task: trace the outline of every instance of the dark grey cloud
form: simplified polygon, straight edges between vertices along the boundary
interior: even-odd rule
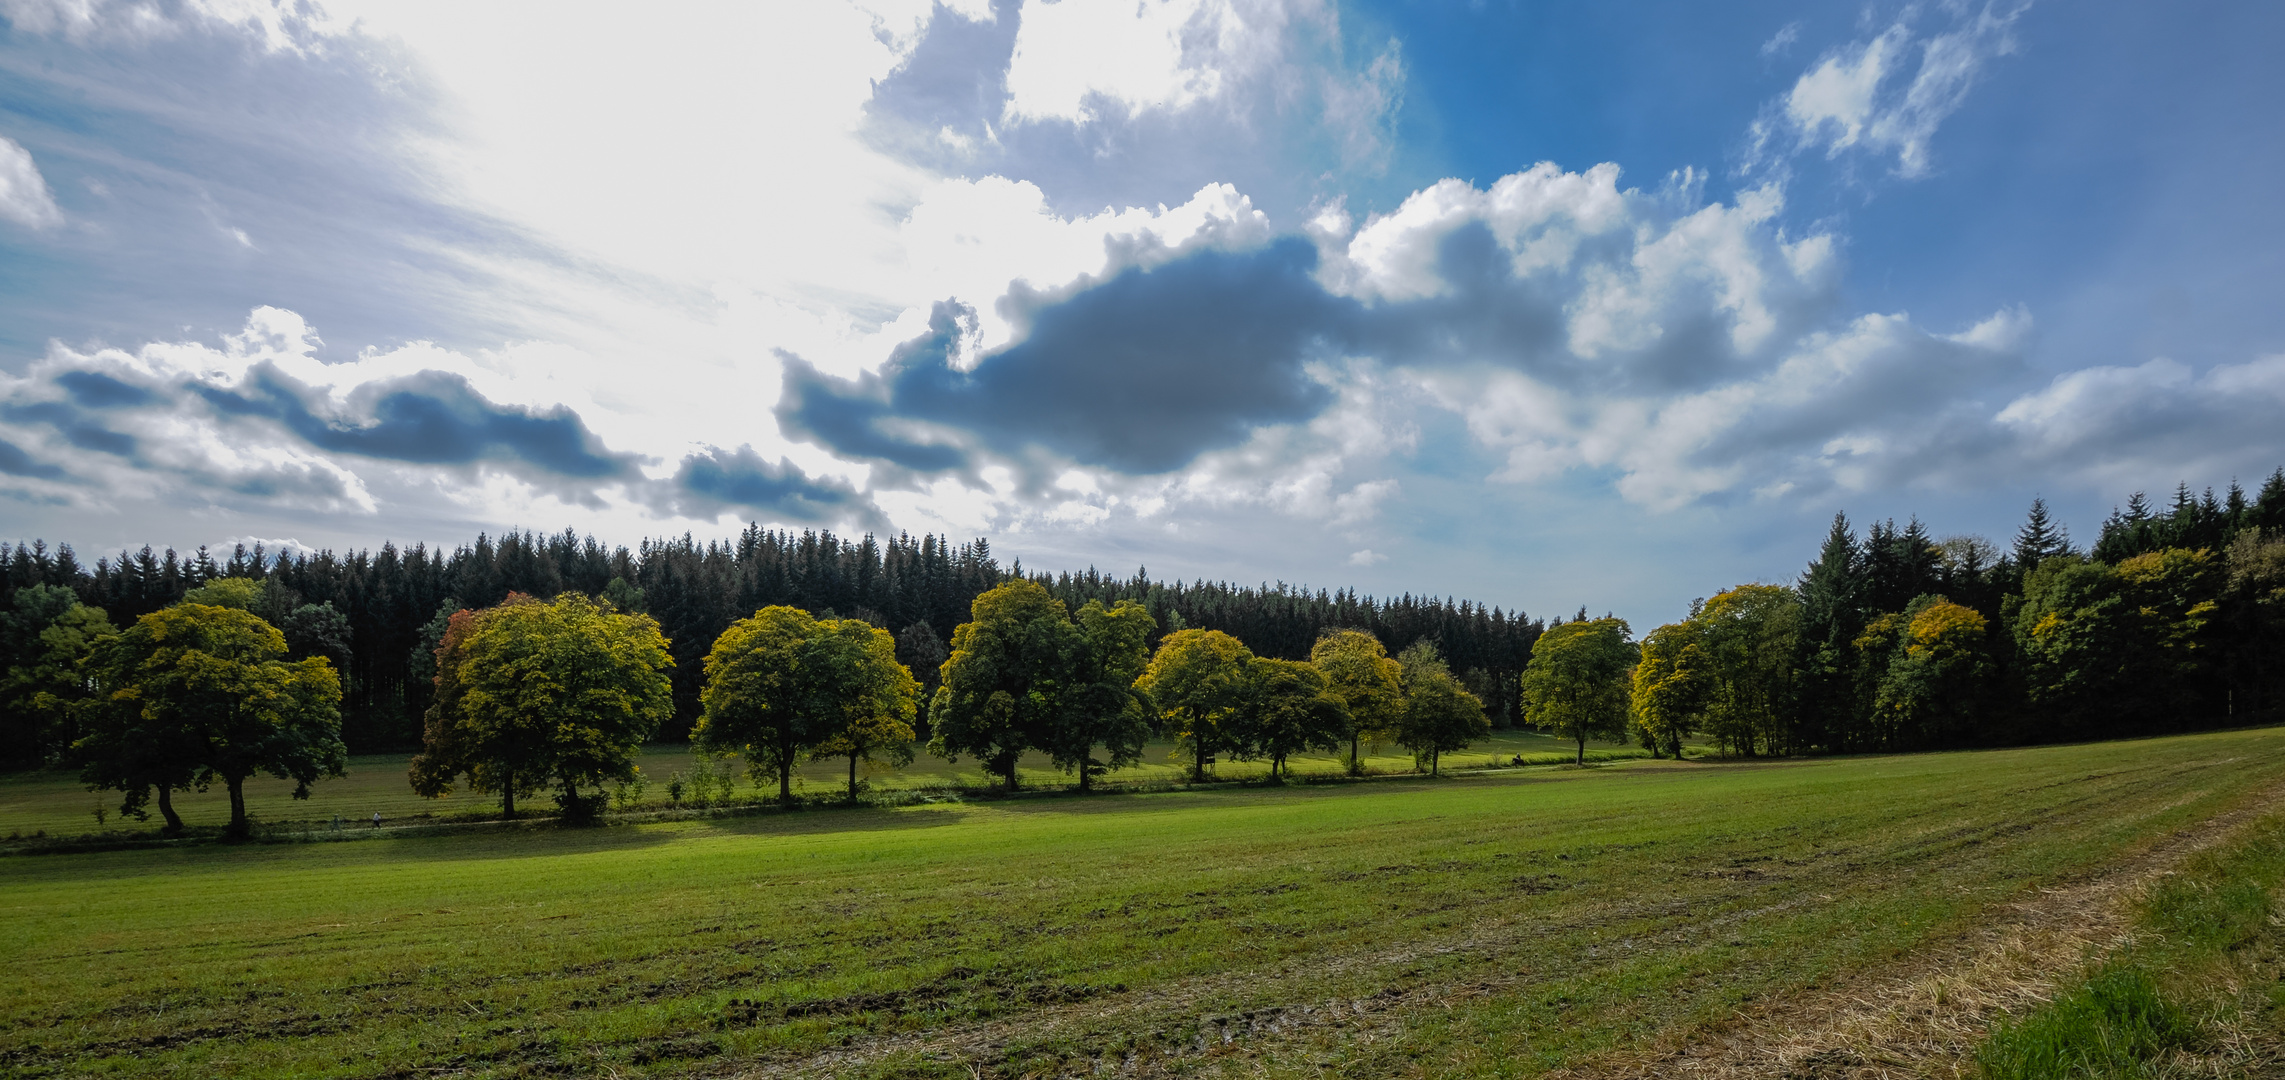
[[[0,417],[16,423],[42,423],[51,426],[67,441],[77,448],[131,457],[135,454],[137,443],[134,437],[112,430],[90,420],[70,405],[59,402],[39,402],[29,404],[0,406]]]
[[[100,373],[74,370],[61,373],[54,381],[83,406],[90,408],[134,407],[149,404],[157,397],[150,391]]]
[[[775,520],[833,523],[851,521],[870,526],[885,526],[885,520],[871,500],[842,480],[810,477],[789,460],[767,461],[746,444],[733,451],[711,446],[703,453],[689,454],[653,500],[660,512],[692,517],[713,517],[732,508]]]
[[[0,471],[13,475],[47,479],[61,479],[64,475],[63,469],[53,465],[38,461],[12,443],[0,439]]]
[[[562,405],[544,411],[495,404],[476,392],[462,376],[433,370],[360,387],[349,396],[347,416],[322,415],[310,405],[311,393],[267,363],[253,367],[244,383],[233,389],[198,387],[196,392],[224,414],[273,419],[297,436],[319,449],[418,464],[459,465],[487,461],[522,463],[561,477],[595,481],[623,479],[636,475],[637,456],[608,451],[574,411]]]
[[[1661,300],[1656,333],[1636,347],[1586,359],[1570,348],[1569,309],[1580,301],[1582,273],[1515,273],[1513,260],[1484,226],[1469,223],[1449,231],[1433,247],[1439,291],[1423,299],[1367,304],[1332,293],[1317,280],[1318,251],[1310,241],[1289,237],[1248,253],[1205,250],[1053,295],[1032,294],[1020,281],[1001,305],[1028,332],[1021,341],[960,372],[953,359],[971,320],[957,303],[937,304],[929,332],[898,347],[878,373],[841,381],[789,356],[778,416],[783,429],[841,453],[925,473],[967,468],[976,449],[1015,459],[1035,447],[1063,459],[1133,474],[1162,473],[1183,467],[1203,453],[1238,445],[1260,426],[1307,421],[1332,401],[1332,392],[1304,371],[1311,359],[1360,357],[1425,368],[1484,365],[1513,368],[1568,391],[1602,394],[1665,394],[1713,385],[1766,364],[1767,356],[1742,354],[1731,338],[1733,321],[1697,282],[1684,283]],[[1624,267],[1632,247],[1602,244],[1581,258]],[[1797,335],[1790,330],[1771,338],[1782,346]]]
[[[878,459],[923,472],[967,465],[971,446],[1014,457],[1035,446],[1071,460],[1130,473],[1161,473],[1182,467],[1201,453],[1238,444],[1259,426],[1307,420],[1328,405],[1332,394],[1304,371],[1306,362],[1339,353],[1360,311],[1354,302],[1328,295],[1312,277],[1317,250],[1304,240],[1288,239],[1248,253],[1201,252],[1152,269],[1135,269],[1029,312],[1027,337],[962,372],[952,362],[962,331],[959,308],[937,304],[929,333],[902,345],[880,371],[852,382],[828,377],[800,360],[789,361],[778,417],[783,428],[848,456]],[[949,441],[935,441],[917,428],[926,425],[955,433]]]

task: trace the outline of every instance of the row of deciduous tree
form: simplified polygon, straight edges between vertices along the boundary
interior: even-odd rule
[[[492,608],[509,595],[612,594],[620,608],[650,614],[669,640],[673,712],[660,737],[685,739],[703,710],[704,660],[712,644],[732,623],[766,606],[792,606],[824,616],[856,618],[893,632],[898,656],[931,692],[950,637],[978,595],[1012,577],[1029,577],[1076,611],[1089,600],[1139,602],[1156,622],[1149,643],[1182,628],[1218,629],[1244,640],[1259,655],[1300,661],[1327,628],[1358,628],[1373,634],[1393,651],[1424,638],[1437,642],[1457,678],[1486,702],[1496,723],[1517,722],[1516,682],[1541,622],[1474,602],[1409,596],[1380,600],[1345,591],[1154,580],[1147,575],[1033,574],[1000,565],[984,539],[958,545],[938,536],[844,539],[827,532],[748,529],[731,541],[699,543],[687,536],[610,548],[568,530],[552,535],[512,533],[447,550],[382,544],[378,550],[269,552],[241,547],[224,556],[144,549],[82,563],[70,546],[0,543],[0,671],[38,663],[39,637],[69,600],[126,623],[180,601],[187,592],[217,578],[249,577],[264,586],[254,611],[283,632],[295,656],[325,655],[343,679],[343,737],[355,752],[418,747],[434,685],[432,652],[452,611]],[[0,699],[0,767],[31,765],[61,753],[71,733],[20,721],[11,699]],[[35,588],[44,605],[25,607]]]
[[[1171,735],[1200,778],[1219,757],[1268,760],[1278,777],[1292,753],[1348,747],[1354,769],[1360,741],[1391,739],[1415,750],[1433,773],[1440,756],[1486,734],[1484,710],[1425,641],[1393,659],[1372,635],[1350,629],[1322,637],[1308,662],[1259,657],[1220,630],[1181,629],[1149,648],[1156,622],[1139,601],[1087,602],[1074,614],[1041,583],[1019,577],[980,594],[956,631],[927,714],[933,722],[927,750],[955,761],[972,756],[1014,788],[1019,758],[1036,751],[1089,787],[1104,772],[1136,763],[1150,738]],[[39,697],[76,735],[67,755],[90,787],[122,792],[124,813],[141,818],[154,800],[171,832],[183,828],[171,795],[219,781],[231,792],[231,834],[247,833],[242,782],[261,771],[298,780],[297,798],[319,777],[343,774],[338,678],[328,657],[290,658],[285,635],[256,613],[268,586],[245,577],[216,578],[119,633],[94,609],[66,608],[46,630],[66,658]],[[602,598],[568,590],[547,601],[517,593],[488,608],[456,610],[443,620],[432,655],[434,692],[409,780],[418,793],[440,797],[460,786],[497,796],[511,817],[519,800],[550,790],[565,817],[592,818],[602,810],[605,784],[633,779],[635,755],[672,715],[674,653],[655,619],[623,607],[607,590]],[[709,750],[738,755],[791,799],[790,771],[801,761],[846,758],[852,799],[861,761],[912,761],[921,686],[897,656],[894,637],[862,619],[823,618],[780,604],[731,624],[706,652],[698,741]]]
[[[1156,622],[1139,601],[1087,602],[1075,613],[1040,582],[1017,578],[980,594],[956,631],[925,711],[932,733],[925,749],[949,760],[973,759],[1012,788],[1020,784],[1019,759],[1036,752],[1089,788],[1103,773],[1138,763],[1149,739],[1171,737],[1198,780],[1220,758],[1269,761],[1275,778],[1293,753],[1347,749],[1354,770],[1361,741],[1391,740],[1414,750],[1432,773],[1444,752],[1462,748],[1489,732],[1482,707],[1425,641],[1393,659],[1374,636],[1353,629],[1325,635],[1307,662],[1260,657],[1220,630],[1180,629],[1149,648]],[[670,656],[653,620],[568,592],[550,603],[516,596],[491,609],[455,612],[437,650],[437,692],[427,718],[427,748],[412,764],[414,788],[435,797],[460,784],[499,796],[512,814],[516,798],[553,786],[566,813],[591,813],[606,781],[630,778],[636,749],[667,711]],[[791,771],[803,761],[845,759],[853,799],[861,762],[909,763],[915,754],[914,719],[923,714],[919,681],[897,658],[893,636],[861,619],[818,618],[790,606],[771,606],[732,624],[707,651],[697,742],[709,751],[739,755],[757,776],[775,776],[781,799],[791,800]]]

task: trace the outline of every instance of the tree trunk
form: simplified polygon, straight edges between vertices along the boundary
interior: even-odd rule
[[[1005,775],[1008,791],[1012,793],[1019,789],[1018,764],[1021,754],[1008,756],[1005,770]]]
[[[1432,777],[1440,777],[1440,750],[1436,749],[1431,749],[1431,773]]]
[[[1577,735],[1577,745],[1576,764],[1583,767],[1584,763],[1584,753],[1586,738],[1582,728]]]
[[[1078,787],[1080,792],[1085,793],[1091,791],[1090,776],[1092,764],[1091,755],[1083,755],[1078,766]]]
[[[1349,775],[1354,776],[1361,775],[1361,766],[1359,753],[1361,734],[1353,732],[1351,742],[1351,755],[1349,763]]]
[[[228,828],[228,836],[233,839],[244,839],[250,834],[250,827],[246,815],[242,786],[244,776],[226,776],[225,781],[230,800],[231,818]]]
[[[790,781],[790,756],[781,756],[779,763],[780,795],[781,806],[791,806]]]
[[[857,777],[857,770],[858,754],[853,752],[849,755],[848,782],[848,801],[852,803],[856,802],[858,798]]]
[[[1204,772],[1205,763],[1209,755],[1209,743],[1202,732],[1194,733],[1195,753],[1193,783],[1203,783],[1205,779]]]
[[[510,820],[514,819],[516,814],[515,799],[515,778],[513,768],[503,770],[503,796],[504,818]]]
[[[169,785],[162,783],[157,786],[157,803],[163,818],[166,823],[164,831],[171,835],[183,833],[185,827],[182,820],[171,804],[171,789]]]

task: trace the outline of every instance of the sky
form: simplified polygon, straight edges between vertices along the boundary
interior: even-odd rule
[[[1837,512],[2007,541],[2039,495],[2085,540],[2132,492],[2259,482],[2285,462],[2285,121],[2285,7],[2238,3],[1431,2],[1427,0],[868,0],[656,5],[228,0],[0,0],[0,535],[102,554],[144,544],[347,548],[468,542],[478,531],[573,529],[613,544],[768,526],[980,537],[1025,566],[1454,596],[1544,615],[1612,611],[1647,629],[1732,584],[1794,579]]]

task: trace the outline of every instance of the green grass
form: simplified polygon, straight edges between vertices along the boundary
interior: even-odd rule
[[[1436,781],[1169,790],[1084,798],[946,802],[560,829],[495,829],[361,842],[172,848],[0,857],[0,1071],[22,1076],[471,1077],[812,1071],[847,1076],[1050,1076],[1114,1067],[1226,1076],[1521,1076],[1627,1049],[1666,1044],[1723,1022],[1745,1003],[1873,969],[2038,887],[2091,873],[2165,835],[2237,805],[2280,779],[2285,731],[2261,730],[2077,747],[1786,762],[1627,762],[1603,768],[1502,770]]]
[[[2154,885],[2138,906],[2135,937],[2114,955],[2095,958],[2095,968],[2037,1010],[1997,1023],[1976,1057],[1987,1080],[2117,1080],[2174,1075],[2255,1075],[2246,1047],[2285,1045],[2285,935],[2278,931],[2274,893],[2285,884],[2285,817],[2273,816],[2252,826],[2236,841],[2201,853]]]
[[[272,825],[329,824],[338,815],[348,827],[369,826],[372,813],[381,812],[386,823],[489,816],[498,810],[497,798],[461,792],[434,801],[412,793],[407,778],[409,753],[354,756],[344,778],[319,781],[308,800],[293,800],[291,782],[260,776],[247,781],[248,812],[255,821]],[[0,837],[149,834],[159,822],[154,809],[148,822],[124,820],[115,815],[119,794],[87,792],[68,771],[0,774]],[[1553,765],[1573,760],[1571,745],[1537,733],[1503,730],[1473,749],[1445,756],[1444,768],[1464,770],[1505,763],[1520,755],[1528,765]],[[970,759],[954,764],[921,753],[911,766],[860,773],[860,778],[874,791],[994,783]],[[696,766],[688,746],[661,744],[646,747],[637,762],[649,781],[645,804],[653,810],[667,806],[666,782],[673,774],[692,775]],[[1169,784],[1187,779],[1188,768],[1171,760],[1172,745],[1153,744],[1141,765],[1111,774],[1111,784]],[[229,821],[227,795],[219,785],[205,792],[180,792],[174,799],[178,811],[192,827],[219,828]],[[846,761],[826,761],[807,765],[796,772],[797,795],[830,796],[846,789]],[[1053,789],[1072,785],[1074,779],[1033,754],[1018,766],[1024,785]],[[1408,752],[1391,744],[1369,747],[1363,761],[1368,770],[1385,773],[1410,772],[1415,768]],[[1308,755],[1291,760],[1297,777],[1332,776],[1346,772],[1346,756]],[[1224,780],[1256,780],[1267,776],[1266,762],[1230,762],[1218,764],[1210,774]],[[1648,752],[1623,744],[1594,742],[1587,753],[1590,761],[1630,760]],[[761,786],[740,778],[735,798],[745,802],[776,793],[774,777]],[[543,795],[528,801],[522,809],[552,814],[553,801]],[[107,819],[100,825],[94,812],[104,807]],[[720,767],[735,771],[738,763],[729,760]]]
[[[2139,1076],[2141,1065],[2166,1051],[2189,1044],[2195,1034],[2194,1026],[2180,1007],[2161,996],[2155,976],[2138,966],[2115,966],[2101,970],[2045,1006],[2017,1021],[2003,1022],[1977,1056],[1988,1080],[2058,1080],[2075,1077]]]

